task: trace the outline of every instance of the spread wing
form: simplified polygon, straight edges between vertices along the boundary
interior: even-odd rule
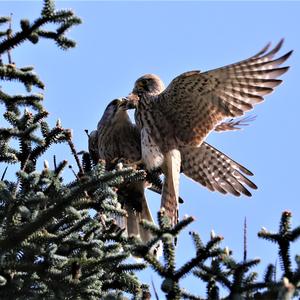
[[[244,175],[252,176],[253,174],[247,169],[220,151],[205,142],[199,147],[185,147],[180,150],[182,158],[181,165],[183,173],[190,178],[206,187],[212,191],[218,191],[223,194],[230,193],[236,196],[243,194],[247,196],[251,196],[251,194],[246,187],[247,186],[256,190],[257,186]]]
[[[227,118],[234,118],[242,115],[246,112],[252,109],[254,105],[263,101],[263,96],[272,92],[275,87],[281,83],[277,78],[288,70],[288,67],[278,67],[288,59],[292,52],[291,51],[277,59],[272,59],[281,48],[283,41],[282,39],[275,48],[268,52],[269,45],[250,58],[221,68],[202,73],[199,71],[193,71],[185,73],[175,78],[166,89],[156,99],[155,105],[164,115],[166,119],[174,129],[174,134],[179,143],[193,145],[199,145],[204,139],[210,131],[214,129],[217,124]]]

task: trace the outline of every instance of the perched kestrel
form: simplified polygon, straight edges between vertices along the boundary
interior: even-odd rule
[[[139,129],[131,122],[126,110],[127,102],[117,99],[111,102],[107,107],[95,131],[91,132],[89,139],[89,151],[95,163],[100,159],[106,160],[108,169],[113,168],[119,159],[130,164],[140,160],[142,156],[141,138]],[[241,193],[250,196],[251,194],[244,185],[247,185],[252,188],[256,188],[255,184],[250,181],[245,175],[253,175],[250,171],[207,143],[203,143],[200,147],[185,147],[181,149],[181,169],[184,174],[199,183],[213,191],[216,190],[222,193],[229,193],[239,196]],[[151,222],[153,221],[147,203],[144,192],[145,182],[136,182],[121,188],[119,192],[124,199],[123,203],[123,207],[127,212],[128,216],[125,223],[128,235],[139,235],[146,242],[151,236],[139,223],[141,219],[145,219]],[[235,129],[235,126],[241,124],[230,122],[227,124],[224,122],[220,130],[230,130]],[[229,184],[221,186],[223,182],[231,182],[230,186]],[[158,191],[161,191],[158,186]]]
[[[122,105],[123,101],[115,99],[106,108],[102,117],[97,126],[97,130],[91,132],[89,139],[89,151],[93,160],[96,162],[100,159],[105,160],[108,170],[112,169],[120,159],[125,160],[126,163],[133,163],[141,159],[141,155],[140,136],[139,131],[130,120],[124,105]],[[125,226],[128,236],[133,235],[139,235],[143,241],[148,241],[151,237],[150,232],[146,230],[140,225],[140,221],[145,218],[147,221],[154,222],[148,206],[144,191],[145,182],[140,181],[128,184],[119,188],[118,197],[122,203],[122,207],[127,213],[127,217],[125,221],[119,220],[120,226]]]
[[[287,71],[289,67],[278,67],[290,57],[292,50],[279,58],[273,59],[274,55],[281,49],[283,39],[268,53],[269,44],[257,54],[243,61],[220,68],[206,72],[192,71],[181,74],[172,81],[166,89],[158,76],[151,74],[144,75],[136,81],[133,91],[128,97],[128,108],[136,108],[135,113],[136,123],[141,132],[142,150],[142,158],[148,170],[161,167],[165,175],[161,204],[173,224],[177,223],[179,184],[179,175],[182,162],[182,149],[189,147],[201,147],[206,137],[221,122],[228,118],[235,118],[252,109],[254,105],[263,101],[263,97],[273,91],[282,81],[275,79]],[[215,176],[212,187],[228,191],[236,188],[236,183],[230,178],[225,180],[214,175],[219,171],[217,166],[212,165],[206,160],[207,171]],[[240,179],[239,174],[236,178]]]

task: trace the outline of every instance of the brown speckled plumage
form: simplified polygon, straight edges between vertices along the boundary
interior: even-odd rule
[[[186,147],[201,147],[208,134],[227,118],[235,118],[241,116],[263,100],[263,96],[272,92],[274,88],[282,82],[276,78],[287,71],[289,67],[279,67],[290,57],[292,51],[276,59],[274,57],[282,46],[283,39],[272,50],[268,52],[269,45],[250,58],[234,64],[206,72],[192,71],[181,74],[172,81],[166,89],[158,76],[151,74],[144,75],[136,81],[132,94],[128,96],[130,107],[134,106],[136,110],[135,116],[137,125],[142,133],[142,157],[149,169],[161,166],[165,174],[165,178],[161,204],[165,209],[173,224],[177,222],[179,178],[179,166],[182,165],[186,173],[212,190],[217,190],[222,193],[229,192],[236,195],[241,193],[249,195],[243,184],[255,188],[254,184],[250,183],[242,174],[245,170],[239,168],[238,164],[234,163],[210,148],[209,145],[203,148],[204,152],[209,151],[210,155],[206,156],[198,173],[191,169],[188,161],[181,163],[183,159],[182,150]],[[219,172],[227,175],[218,177]],[[207,175],[211,171],[213,176]],[[224,163],[219,164],[220,160]]]
[[[105,160],[108,169],[113,168],[119,160],[131,164],[141,159],[140,133],[136,126],[131,122],[127,112],[122,106],[122,100],[115,99],[107,107],[95,131],[91,132],[89,139],[89,151],[95,162],[101,159]],[[120,226],[125,226],[128,235],[139,235],[143,241],[148,241],[151,237],[150,232],[143,228],[140,222],[143,218],[153,223],[153,219],[146,200],[144,189],[145,182],[135,182],[119,187],[118,196],[123,208],[127,213],[127,218],[124,220],[117,219]]]
[[[253,189],[257,188],[255,184],[246,177],[254,175],[250,171],[223,153],[212,146],[204,142],[200,147],[185,147],[180,149],[181,155],[181,169],[184,174],[212,191],[218,191],[224,194],[230,193],[236,196],[243,194],[250,197],[252,195],[246,187],[247,186]]]

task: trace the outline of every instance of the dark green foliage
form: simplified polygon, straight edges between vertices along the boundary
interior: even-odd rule
[[[10,37],[5,38],[0,44],[0,55],[13,48],[20,45],[24,41],[28,40],[35,44],[38,42],[40,37],[54,40],[59,47],[66,49],[75,47],[76,43],[72,40],[64,36],[67,30],[73,26],[81,23],[81,19],[74,15],[73,11],[67,10],[55,10],[55,4],[53,0],[44,1],[44,6],[42,10],[41,17],[38,18],[33,22],[31,24],[29,20],[25,19],[20,22],[21,27],[21,31],[17,32]],[[43,29],[43,26],[50,23],[58,25],[56,31],[51,31]]]
[[[146,298],[148,287],[140,283],[134,272],[146,268],[144,263],[131,263],[127,260],[131,254],[122,247],[126,239],[115,224],[111,216],[124,213],[118,206],[116,187],[121,183],[144,179],[144,171],[136,172],[130,169],[124,169],[105,172],[105,166],[100,161],[96,166],[86,163],[82,168],[77,156],[70,130],[62,128],[59,120],[53,128],[47,122],[48,113],[42,105],[43,94],[10,95],[0,88],[0,100],[6,110],[3,116],[9,127],[0,128],[0,162],[6,172],[6,163],[15,164],[19,169],[15,177],[6,179],[4,173],[0,185],[0,299],[96,299],[114,297],[123,298],[124,291],[139,299]],[[59,47],[65,49],[74,47],[75,43],[64,35],[69,28],[82,22],[70,11],[55,11],[54,1],[44,1],[42,16],[32,23],[28,20],[21,20],[21,32],[5,34],[0,44],[0,54],[1,59],[0,72],[1,86],[5,87],[5,81],[19,81],[29,93],[32,87],[44,88],[44,84],[33,71],[33,67],[17,67],[15,63],[3,63],[4,54],[28,39],[35,44],[42,37],[53,39]],[[41,171],[37,170],[37,163],[51,146],[58,143],[64,143],[75,157],[80,170],[74,182],[65,183],[62,176],[64,170],[68,164],[66,160],[56,164],[52,169],[46,160]],[[56,32],[48,31],[41,28],[48,23],[54,23],[58,26]],[[0,23],[11,22],[10,18],[0,18]],[[89,209],[97,210],[95,217],[90,214]],[[12,140],[18,141],[18,147]]]
[[[279,248],[279,256],[282,268],[284,272],[284,276],[291,280],[293,275],[292,268],[291,259],[289,254],[290,244],[295,241],[300,237],[300,226],[291,231],[291,216],[292,216],[291,212],[285,211],[282,215],[280,223],[279,232],[277,233],[271,233],[264,229],[259,232],[258,236],[265,239],[278,244]]]
[[[229,248],[221,248],[222,237],[212,233],[209,241],[204,242],[196,232],[190,232],[195,249],[189,260],[180,267],[176,267],[176,249],[178,236],[194,219],[188,216],[172,228],[162,209],[158,214],[158,225],[142,221],[144,227],[151,231],[153,238],[145,244],[137,237],[127,237],[122,229],[116,225],[115,217],[125,215],[119,204],[116,192],[120,184],[147,179],[152,184],[152,191],[160,191],[163,186],[158,176],[161,172],[146,175],[143,170],[135,171],[118,164],[114,170],[107,172],[104,161],[93,162],[87,152],[81,151],[83,160],[79,160],[70,130],[62,127],[59,119],[53,128],[47,121],[48,113],[43,106],[43,94],[30,92],[32,88],[43,89],[45,85],[34,72],[33,66],[19,67],[12,60],[12,50],[26,41],[36,44],[43,38],[51,39],[62,49],[75,47],[75,42],[64,35],[74,25],[80,24],[81,20],[68,10],[55,10],[54,0],[44,0],[41,16],[33,22],[26,19],[20,21],[20,31],[15,33],[11,29],[11,17],[0,17],[1,28],[7,27],[0,32],[0,103],[4,105],[3,123],[7,122],[7,127],[0,127],[0,166],[2,173],[0,184],[0,299],[129,299],[151,299],[148,286],[140,282],[136,273],[149,265],[162,279],[161,290],[167,299],[193,299],[197,300],[238,299],[256,300],[271,299],[291,299],[298,296],[300,281],[300,256],[296,256],[296,267],[293,268],[290,253],[291,244],[300,237],[300,227],[291,230],[291,212],[283,212],[278,233],[272,233],[263,228],[258,236],[278,244],[282,273],[276,278],[276,266],[268,265],[263,278],[258,280],[258,274],[250,270],[259,263],[258,259],[246,260],[246,249],[243,261],[235,261]],[[78,168],[73,182],[64,182],[63,173],[69,163],[65,160],[57,163],[55,156],[53,168],[45,160],[43,170],[38,170],[38,163],[49,148],[56,143],[62,143],[69,148]],[[206,285],[206,290],[200,295],[195,295],[183,289],[181,280],[187,276]],[[27,94],[10,95],[3,90],[7,81],[16,81],[24,84]],[[17,171],[15,176],[6,177],[8,164],[14,164]],[[57,30],[51,31],[44,27],[48,24],[54,24]],[[130,255],[141,258],[141,262],[131,262]],[[158,299],[158,294],[154,287],[154,295]],[[162,259],[157,257],[162,250]]]
[[[154,238],[145,245],[136,240],[132,251],[137,255],[142,257],[163,279],[161,289],[165,293],[166,299],[198,299],[202,300],[237,299],[257,300],[262,299],[291,299],[297,295],[300,284],[300,259],[298,255],[296,258],[297,268],[293,271],[291,267],[286,271],[287,266],[291,266],[291,262],[283,262],[289,259],[290,247],[289,243],[297,239],[300,234],[298,227],[291,231],[291,213],[287,212],[283,212],[280,226],[280,230],[278,234],[269,233],[265,229],[260,232],[259,236],[276,242],[279,247],[279,256],[283,263],[283,273],[281,278],[277,281],[275,277],[275,266],[269,265],[262,280],[257,280],[259,274],[249,271],[261,261],[258,259],[252,259],[239,262],[232,257],[232,252],[226,247],[225,249],[220,247],[220,243],[223,238],[212,233],[211,238],[207,243],[203,242],[198,234],[194,232],[190,233],[195,246],[195,255],[189,261],[179,268],[175,268],[176,260],[176,249],[174,243],[177,237],[185,227],[193,221],[192,217],[185,218],[172,228],[169,225],[168,219],[164,215],[164,211],[161,211],[158,216],[158,226],[144,222],[144,226],[150,230],[153,234]],[[192,294],[182,288],[180,283],[182,278],[191,274],[206,284],[206,297]],[[149,250],[160,240],[162,244],[164,264],[158,260],[156,256]],[[282,241],[288,240],[287,246],[285,251],[282,250]],[[224,291],[228,291],[227,296],[221,298],[220,293],[224,294]],[[289,273],[289,277],[285,276]]]

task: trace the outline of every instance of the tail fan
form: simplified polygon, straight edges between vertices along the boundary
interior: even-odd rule
[[[236,162],[226,155],[217,149],[206,143],[204,143],[199,147],[185,147],[180,149],[182,157],[181,170],[185,175],[204,186],[213,191],[217,191],[224,194],[230,193],[236,196],[243,194],[247,196],[251,196],[250,192],[247,188],[247,186],[253,189],[257,189],[256,185],[245,176],[251,176],[254,174],[240,164]]]

